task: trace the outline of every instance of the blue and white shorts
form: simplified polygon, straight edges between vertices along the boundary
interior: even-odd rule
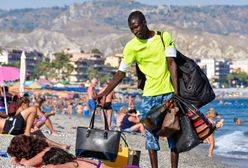
[[[159,106],[163,103],[168,100],[172,97],[173,93],[169,93],[165,94],[156,96],[143,96],[142,99],[142,103],[141,107],[142,109],[140,112],[140,116],[139,116],[141,120],[145,118],[148,112],[153,108]],[[160,150],[159,141],[159,137],[157,134],[157,132],[149,132],[147,129],[146,131],[146,149],[149,150]],[[171,137],[168,138],[168,144],[170,149],[175,149],[176,147],[176,145],[173,138]]]

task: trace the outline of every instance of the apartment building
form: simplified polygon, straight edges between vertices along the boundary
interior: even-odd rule
[[[0,64],[14,64],[20,62],[21,58],[21,55],[23,50],[17,49],[13,49],[7,48],[9,49],[3,49],[2,55],[1,53],[0,56]],[[28,73],[32,73],[33,72],[36,65],[40,62],[41,62],[44,56],[43,54],[39,52],[34,50],[35,51],[25,51],[26,59],[26,68]]]
[[[208,79],[213,80],[219,80],[223,79],[230,73],[231,69],[231,61],[226,59],[195,59],[196,62],[201,68],[205,73],[208,78]]]

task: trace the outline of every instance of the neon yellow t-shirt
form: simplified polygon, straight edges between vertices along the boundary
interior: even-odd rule
[[[143,96],[154,96],[172,92],[174,92],[174,89],[170,79],[170,73],[168,69],[168,66],[166,58],[166,50],[171,48],[175,49],[175,46],[170,34],[168,32],[164,32],[163,37],[165,48],[164,47],[160,35],[154,35],[151,39],[145,40],[139,39],[135,37],[127,43],[123,51],[124,59],[123,59],[125,64],[130,65],[136,62],[138,65],[141,71],[145,74],[146,78],[145,86],[143,92]]]

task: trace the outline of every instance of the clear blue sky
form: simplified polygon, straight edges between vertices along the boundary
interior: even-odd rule
[[[6,9],[25,8],[32,8],[43,7],[60,6],[69,5],[75,2],[83,2],[86,0],[0,0],[0,8],[2,9]],[[137,0],[143,3],[155,5],[162,4],[181,5],[203,5],[220,4],[239,5],[248,5],[248,0]]]

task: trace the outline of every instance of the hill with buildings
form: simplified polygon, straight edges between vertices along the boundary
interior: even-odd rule
[[[57,7],[51,8],[29,9],[23,9],[4,11],[0,10],[0,33],[1,37],[0,42],[0,46],[5,47],[13,47],[29,49],[35,49],[44,52],[48,52],[59,51],[65,48],[81,49],[86,51],[94,48],[98,48],[106,55],[122,51],[125,44],[132,36],[127,26],[127,18],[129,13],[133,10],[142,10],[146,16],[150,27],[157,30],[168,31],[172,34],[178,49],[187,55],[192,57],[237,58],[248,58],[248,50],[247,46],[248,36],[248,6],[187,6],[189,7],[167,5],[157,6],[146,5],[132,0],[95,0],[85,2],[81,4],[75,4],[61,8]]]

